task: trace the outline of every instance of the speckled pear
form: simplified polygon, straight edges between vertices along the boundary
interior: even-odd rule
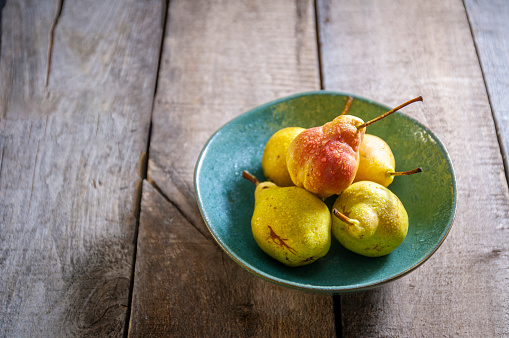
[[[259,247],[268,255],[284,264],[293,267],[309,264],[324,256],[329,251],[331,243],[331,214],[325,203],[314,195],[302,188],[294,186],[290,187],[279,187],[271,182],[259,182],[253,175],[244,171],[242,176],[255,184],[255,205],[251,223],[253,236]]]
[[[270,181],[281,187],[293,186],[294,184],[291,179],[290,175],[287,168],[286,157],[289,145],[298,134],[305,130],[304,128],[296,127],[287,127],[278,131],[271,136],[265,146],[261,162],[263,172],[265,177]]]
[[[422,172],[422,168],[417,168],[409,171],[401,172],[395,172],[395,159],[392,151],[388,144],[382,139],[377,136],[369,134],[365,134],[359,150],[359,166],[355,177],[354,182],[365,181],[373,181],[387,187],[392,183],[395,176],[407,175]]]
[[[335,238],[347,249],[364,256],[375,257],[387,255],[398,247],[404,240],[407,234],[409,222],[407,212],[398,197],[387,188],[377,183],[368,181],[361,181],[353,184],[342,192],[333,205],[332,216],[332,232]]]

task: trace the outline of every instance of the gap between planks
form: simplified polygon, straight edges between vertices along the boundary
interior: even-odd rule
[[[464,0],[462,2],[464,10],[467,20],[469,28],[473,43],[482,77],[488,101],[490,108],[490,112],[493,118],[497,139],[501,156],[503,160],[502,163],[503,164],[506,181],[509,185],[509,165],[508,163],[509,159],[505,157],[506,149],[504,149],[504,144],[502,140],[501,131],[497,122],[497,117],[494,111],[492,98],[488,89],[488,85],[485,73],[481,59],[479,49],[477,42],[469,13],[466,5]]]
[[[162,23],[162,28],[159,49],[159,54],[154,87],[148,132],[145,152],[140,156],[139,175],[139,188],[135,190],[137,194],[136,198],[135,215],[136,219],[133,240],[133,252],[131,269],[129,291],[127,308],[124,329],[124,337],[128,337],[131,319],[132,304],[136,266],[138,238],[140,219],[143,188],[143,181],[147,179],[148,167],[148,162],[150,154],[150,149],[152,129],[152,119],[157,91],[158,86],[162,55],[163,55],[164,43],[166,32],[169,7],[169,0],[162,0],[163,4]]]
[[[210,236],[208,236],[202,232],[198,226],[191,220],[181,208],[168,197],[154,180],[150,177],[149,176],[146,180],[154,189],[154,190],[160,194],[162,198],[174,207],[190,225],[196,229],[204,238],[208,240]]]

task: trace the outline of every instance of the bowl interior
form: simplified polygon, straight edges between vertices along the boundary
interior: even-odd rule
[[[307,266],[290,268],[267,256],[257,245],[252,236],[250,222],[254,206],[254,185],[241,177],[242,170],[250,171],[261,181],[265,180],[261,167],[261,159],[266,142],[275,131],[288,126],[312,127],[324,124],[340,114],[346,101],[347,95],[333,92],[320,91],[299,94],[272,102],[256,108],[236,118],[219,129],[208,141],[199,157],[195,171],[195,185],[199,207],[206,224],[221,247],[238,263],[249,271],[264,279],[286,286],[311,291],[330,293],[343,293],[363,290],[384,284],[408,273],[425,261],[441,244],[449,231],[455,212],[456,194],[453,168],[446,150],[438,138],[427,128],[410,117],[398,112],[368,127],[366,132],[381,137],[390,145],[396,160],[396,169],[402,171],[421,166],[423,173],[407,176],[396,177],[389,187],[401,200],[409,214],[409,230],[406,239],[396,250],[386,256],[378,258],[369,258],[347,251],[333,237],[331,249],[326,256]],[[367,121],[389,110],[391,108],[356,96],[348,112]],[[337,196],[332,196],[325,201],[330,207]]]

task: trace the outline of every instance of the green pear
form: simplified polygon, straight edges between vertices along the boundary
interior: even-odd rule
[[[252,232],[255,240],[260,248],[271,257],[291,267],[309,264],[324,256],[329,251],[331,243],[331,215],[325,203],[314,195],[304,189],[295,186],[289,187],[279,187],[271,182],[260,182],[252,175],[244,170],[242,176],[255,184],[255,205],[251,223]]]
[[[332,232],[334,236],[346,249],[368,257],[375,257],[387,255],[399,246],[406,237],[408,230],[408,215],[399,198],[387,188],[377,183],[368,181],[362,181],[353,184],[342,192],[333,205]]]
[[[423,172],[421,167],[409,171],[401,172],[395,172],[395,159],[392,151],[389,145],[382,139],[377,136],[369,134],[365,134],[359,150],[359,164],[357,172],[353,182],[366,181],[372,181],[387,187],[392,183],[395,176],[408,175],[420,172]]]
[[[288,148],[293,139],[305,129],[298,127],[287,127],[278,131],[271,136],[265,146],[261,163],[264,176],[269,180],[281,187],[294,186],[287,168],[286,159]]]

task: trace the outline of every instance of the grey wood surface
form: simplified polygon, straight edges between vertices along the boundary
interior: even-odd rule
[[[509,271],[509,194],[488,99],[463,3],[455,0],[409,2],[405,1],[319,2],[319,18],[324,84],[326,89],[351,92],[374,99],[390,106],[421,94],[424,99],[424,103],[407,108],[406,112],[429,127],[439,136],[449,151],[456,173],[458,196],[458,205],[452,230],[445,242],[432,258],[413,273],[391,284],[373,291],[341,297],[341,304],[344,336],[390,336],[414,337],[419,336],[503,337],[509,335],[509,295],[508,291]]]
[[[214,131],[234,117],[262,103],[298,91],[319,89],[318,55],[315,36],[314,9],[312,1],[281,1],[235,2],[209,1],[206,6],[199,2],[171,1],[164,46],[154,111],[149,156],[148,180],[144,187],[139,233],[130,336],[159,335],[169,334],[187,336],[278,336],[321,337],[334,335],[334,317],[332,297],[309,295],[270,284],[250,274],[235,263],[218,247],[205,226],[196,204],[193,182],[194,167],[201,149]]]
[[[141,154],[147,149],[148,132],[156,78],[161,34],[161,2],[125,1],[64,1],[62,8],[59,1],[7,1],[2,11],[2,29],[0,71],[0,147],[1,151],[0,184],[0,336],[21,337],[122,336],[126,324],[131,280],[140,180],[138,172]]]
[[[145,336],[179,336],[498,337],[509,337],[509,198],[507,162],[508,142],[509,7],[504,0],[356,1],[318,0],[277,1],[119,0],[0,0],[0,337]],[[216,129],[251,108],[279,97],[322,88],[361,95],[390,106],[422,94],[425,101],[404,111],[432,129],[447,146],[457,175],[458,207],[452,231],[440,249],[423,266],[403,278],[372,291],[333,297],[307,294],[273,285],[249,274],[221,251],[204,225],[195,200],[192,172],[201,148]]]
[[[508,163],[509,155],[509,96],[507,95],[509,87],[509,2],[504,0],[484,1],[478,1],[466,0],[465,5],[475,43],[479,61],[481,65],[494,119],[496,124],[499,141],[505,165],[506,175],[509,179],[509,167]]]

